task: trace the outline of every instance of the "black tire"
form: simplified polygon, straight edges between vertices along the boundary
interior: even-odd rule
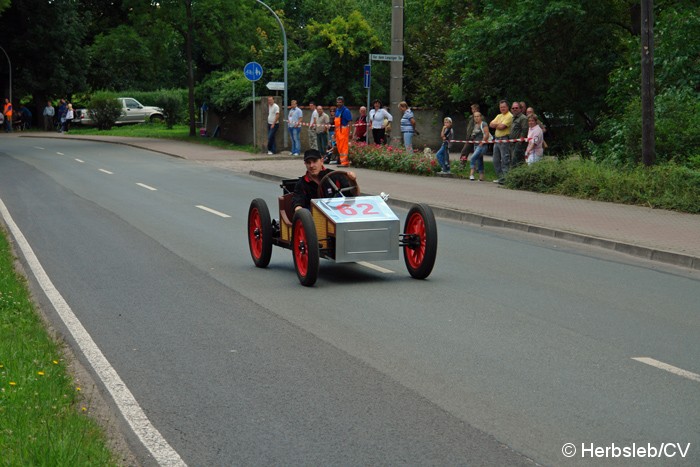
[[[267,267],[270,261],[272,252],[272,225],[269,210],[264,200],[258,198],[252,201],[249,209],[247,230],[250,253],[254,263],[257,267],[262,268]]]
[[[434,266],[436,259],[438,240],[437,228],[435,218],[431,208],[427,205],[423,204],[416,204],[409,210],[404,227],[404,235],[416,235],[419,241],[416,246],[404,245],[403,250],[405,263],[409,273],[413,278],[420,279],[424,279],[430,275]],[[404,236],[404,241],[408,244],[408,238]]]
[[[151,123],[161,123],[165,120],[163,115],[158,114],[154,114],[149,119]]]
[[[295,212],[292,223],[292,250],[295,268],[300,283],[305,286],[313,286],[317,279],[319,268],[319,248],[315,226],[311,212],[305,209],[301,209]]]

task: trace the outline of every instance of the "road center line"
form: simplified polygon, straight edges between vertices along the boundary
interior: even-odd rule
[[[157,189],[148,185],[141,183],[137,183],[135,184],[151,191],[157,191]]]
[[[207,207],[202,205],[197,205],[196,207],[203,210],[224,218],[230,218],[231,216],[226,214]]]
[[[358,264],[385,274],[394,273],[395,271],[388,269],[382,267],[368,262],[362,261],[361,261],[356,264]]]
[[[46,148],[35,146],[33,147],[36,149],[43,150]]]
[[[64,153],[58,152],[55,153],[58,155],[64,155]]]
[[[700,383],[700,375],[665,363],[651,358],[645,357],[634,357],[633,360],[643,363],[674,374]]]
[[[97,169],[101,172],[103,172],[103,173],[112,175],[114,173],[109,171],[108,171],[104,169]]]
[[[0,212],[37,281],[90,364],[113,398],[117,406],[134,432],[160,465],[184,466],[186,465],[179,455],[168,443],[151,423],[134,397],[116,371],[111,365],[50,279],[21,231],[12,218],[3,201],[0,198]]]
[[[85,163],[85,161],[80,159],[76,159],[78,158],[74,159],[76,161],[80,163]]]

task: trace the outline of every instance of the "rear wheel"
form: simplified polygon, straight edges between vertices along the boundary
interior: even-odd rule
[[[292,223],[292,250],[295,268],[300,283],[305,286],[311,286],[317,281],[319,266],[319,248],[315,226],[311,212],[305,209],[299,209],[294,215]]]
[[[258,267],[263,268],[267,267],[271,259],[272,247],[272,227],[269,210],[264,200],[260,199],[254,199],[251,203],[248,215],[248,237],[250,253],[254,263]]]
[[[430,207],[424,204],[416,204],[409,210],[404,227],[404,245],[403,250],[405,263],[409,273],[413,278],[420,279],[424,279],[429,276],[433,268],[436,259],[437,245],[438,240],[436,223],[433,212]]]

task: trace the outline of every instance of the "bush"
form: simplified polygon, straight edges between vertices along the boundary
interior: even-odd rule
[[[181,95],[177,90],[161,90],[156,93],[154,100],[156,106],[162,108],[167,128],[172,129],[175,124],[179,122],[181,113],[183,106]]]
[[[98,93],[93,96],[89,102],[88,109],[89,117],[92,119],[99,130],[108,130],[112,128],[117,120],[120,116],[122,111],[121,103],[113,96],[106,93]]]
[[[377,170],[407,173],[421,175],[431,175],[435,172],[440,170],[440,166],[433,155],[420,152],[415,152],[411,154],[406,153],[405,149],[399,147],[375,145],[375,144],[356,143],[350,145],[349,152],[349,156],[354,166]]]
[[[700,213],[700,172],[674,163],[667,163],[651,167],[639,165],[626,168],[617,168],[611,165],[571,158],[563,161],[543,161],[535,164],[520,166],[510,171],[505,181],[506,187],[544,193],[557,194],[587,199],[637,205],[695,213]]]

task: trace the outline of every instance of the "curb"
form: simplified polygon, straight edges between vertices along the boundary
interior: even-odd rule
[[[700,258],[673,252],[616,241],[585,234],[556,229],[515,221],[449,208],[430,205],[436,217],[473,224],[483,227],[490,227],[505,228],[587,245],[615,251],[621,253],[653,261],[700,271]],[[259,171],[251,170],[248,175],[272,181],[282,181],[284,177]],[[404,209],[408,209],[417,203],[391,197],[386,203],[390,205]]]

